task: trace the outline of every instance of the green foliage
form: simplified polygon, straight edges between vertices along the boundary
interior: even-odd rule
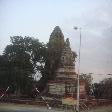
[[[103,79],[105,80],[101,81],[101,85],[103,85],[103,87],[102,90],[103,88],[102,92],[102,96],[103,98],[112,99],[112,78],[106,78],[108,79]]]
[[[94,97],[98,99],[99,98],[112,99],[112,78],[107,78],[105,79],[99,83],[95,83],[92,85],[93,89],[93,95],[96,96]]]
[[[0,66],[2,66],[0,70],[0,82],[2,87],[6,87],[9,85],[13,86],[14,89],[16,89],[17,93],[28,93],[28,89],[29,91],[31,86],[32,88],[32,83],[34,82],[34,78],[35,74],[39,73],[43,76],[42,77],[38,83],[38,88],[41,90],[43,90],[46,85],[47,81],[51,79],[54,79],[55,75],[56,74],[54,74],[59,64],[60,59],[62,50],[64,46],[64,37],[62,33],[60,28],[57,25],[51,34],[49,41],[49,42],[47,45],[47,46],[40,42],[38,41],[40,40],[30,37],[24,37],[24,38],[20,36],[14,36],[10,38],[11,40],[11,44],[6,46],[2,57],[0,57],[5,59],[3,63]],[[2,81],[3,80],[5,81]]]
[[[101,98],[102,91],[103,89],[102,88],[103,86],[99,83],[94,83],[93,85],[92,83],[92,88],[93,94],[92,95],[97,99]]]
[[[26,37],[24,38],[20,36],[13,36],[15,37],[11,37],[11,44],[6,46],[3,56],[1,56],[1,61],[2,61],[4,57],[4,62],[1,63],[2,68],[0,70],[0,82],[3,87],[8,85],[13,86],[14,89],[16,89],[17,93],[28,94],[31,89],[33,85],[33,83],[34,77],[37,72],[37,71],[41,73],[43,71],[45,63],[46,57],[46,48],[44,44],[38,41],[40,40],[29,37]],[[3,80],[5,81],[2,81]]]
[[[8,60],[6,57],[2,56],[0,56],[0,88],[5,88],[9,85],[7,85],[9,77],[8,78],[9,74],[8,76],[5,74],[8,74],[10,69],[9,66],[10,68]],[[5,79],[5,80],[4,81],[4,79]]]

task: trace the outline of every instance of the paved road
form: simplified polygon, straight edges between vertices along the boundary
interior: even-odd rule
[[[53,110],[54,109],[49,110],[45,107],[40,107],[29,105],[24,105],[10,104],[0,104],[0,112],[63,112],[65,111]]]
[[[25,105],[11,104],[5,104],[1,103],[3,104],[0,103],[0,112],[65,112],[63,111],[60,110],[60,111],[56,109],[56,110],[53,109],[49,110],[45,107],[40,107],[29,105]],[[93,109],[95,110],[91,110],[88,112],[112,112],[112,106],[106,106],[102,107],[100,107]]]

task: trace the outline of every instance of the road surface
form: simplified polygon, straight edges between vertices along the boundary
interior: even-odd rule
[[[63,112],[65,111],[57,110],[58,109],[54,110],[54,109],[48,110],[47,107],[39,107],[30,105],[26,105],[14,104],[7,104],[3,103],[5,104],[1,103],[0,104],[0,112]]]
[[[58,109],[53,110],[55,109],[48,110],[46,107],[39,107],[32,105],[34,106],[30,105],[27,105],[13,104],[0,103],[0,112],[66,112]],[[87,111],[89,112],[112,112],[112,106],[111,105],[109,106],[97,107],[97,108]],[[69,110],[68,112],[70,112]],[[82,112],[84,112],[83,110]]]

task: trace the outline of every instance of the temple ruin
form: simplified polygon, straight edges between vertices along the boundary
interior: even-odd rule
[[[77,56],[76,53],[71,50],[70,45],[69,39],[67,38],[65,42],[65,43],[64,47],[62,51],[61,58],[58,69],[57,68],[55,75],[56,73],[56,78],[54,80],[50,80],[48,84],[48,95],[51,97],[59,98],[60,99],[64,97],[71,97],[75,99],[76,99],[77,95],[77,73],[75,71],[75,60]],[[85,83],[83,80],[80,80],[80,98],[86,98]]]

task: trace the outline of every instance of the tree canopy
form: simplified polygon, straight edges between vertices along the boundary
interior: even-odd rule
[[[94,83],[92,86],[93,90],[93,95],[96,97],[94,98],[101,99],[99,98],[108,99],[112,99],[112,78],[107,78],[102,81],[98,83]]]
[[[9,86],[7,85],[13,86],[16,91],[20,91],[17,93],[25,93],[27,94],[29,90],[31,91],[30,87],[34,86],[32,85],[34,78],[34,77],[37,72],[37,71],[41,73],[43,71],[45,63],[46,57],[46,48],[44,44],[40,42],[38,41],[40,40],[30,37],[24,37],[24,38],[20,36],[13,36],[15,37],[11,37],[11,44],[6,46],[4,52],[2,57],[1,55],[1,61],[5,61],[1,64],[1,66],[4,65],[0,70],[3,72],[0,72],[1,81],[0,82],[3,83],[2,86]],[[3,57],[4,60],[2,60]],[[4,63],[5,62],[7,63]],[[3,80],[5,81],[2,81]]]

